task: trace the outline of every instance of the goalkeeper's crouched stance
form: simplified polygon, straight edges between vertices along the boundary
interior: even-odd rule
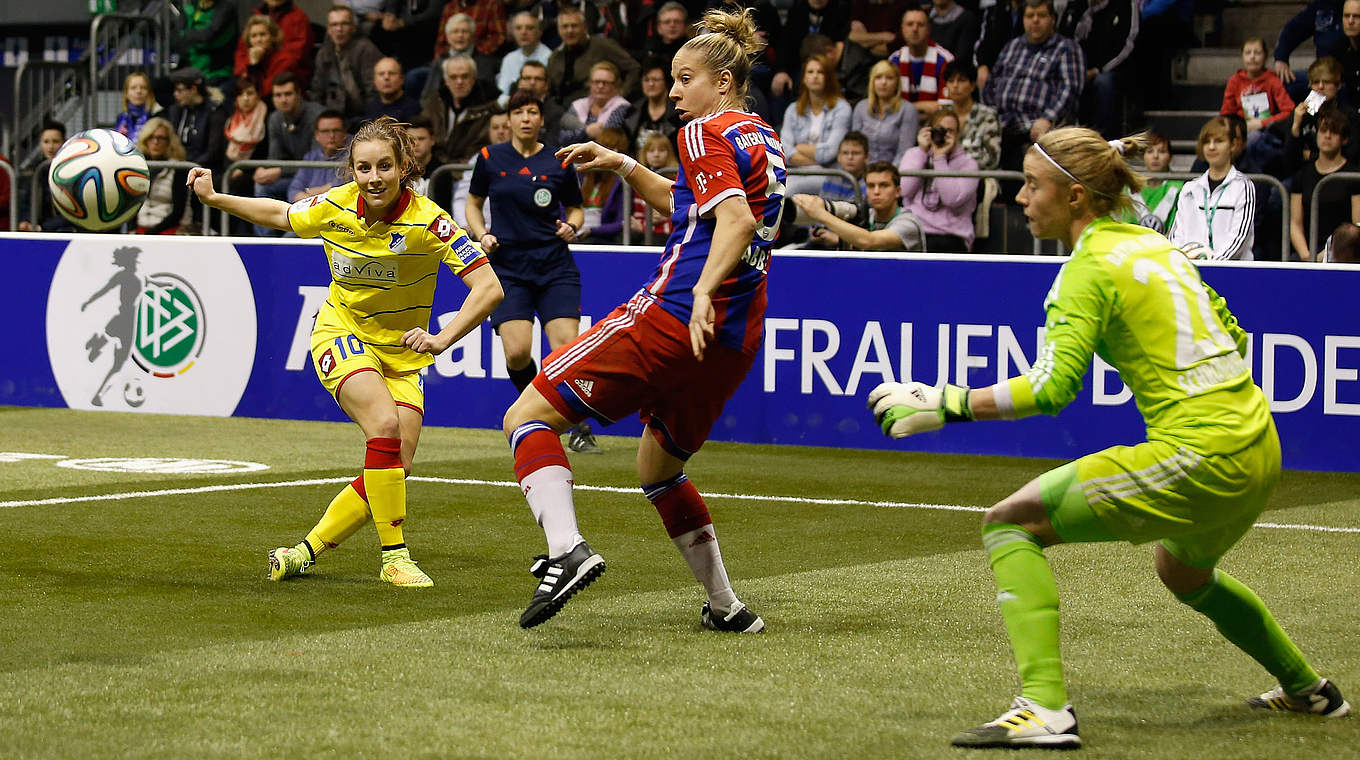
[[[1030,371],[987,388],[933,387],[913,382],[880,384],[867,399],[884,434],[897,438],[940,429],[947,423],[1056,414],[1074,398],[1096,348],[1129,385],[1147,425],[1148,441],[1093,453],[1041,475],[987,511],[981,533],[998,588],[997,598],[1021,676],[1022,693],[1000,718],[954,736],[956,746],[1079,748],[1077,720],[1064,685],[1060,655],[1057,586],[1043,548],[1065,542],[1158,541],[1154,558],[1159,578],[1178,599],[1210,619],[1226,638],[1257,661],[1279,682],[1279,687],[1246,701],[1252,708],[1342,717],[1351,709],[1336,686],[1318,675],[1254,592],[1216,566],[1223,555],[1253,526],[1280,477],[1280,445],[1264,394],[1250,379],[1245,331],[1184,255],[1154,230],[1112,222],[1108,215],[1141,180],[1125,163],[1124,152],[1142,149],[1142,136],[1107,142],[1089,129],[1052,130],[1030,149],[1024,163],[1026,182],[1017,197],[1036,237],[1061,239],[1073,252],[1046,297],[1046,341]]]

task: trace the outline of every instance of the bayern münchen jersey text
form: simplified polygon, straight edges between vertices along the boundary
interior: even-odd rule
[[[693,306],[693,290],[708,257],[716,224],[712,209],[731,196],[745,197],[756,220],[756,232],[747,251],[713,297],[716,340],[737,350],[754,351],[761,342],[765,304],[765,281],[772,246],[779,229],[786,176],[785,164],[780,139],[774,130],[757,115],[731,110],[692,120],[678,134],[680,170],[672,189],[673,230],[665,245],[662,259],[652,278],[642,291],[683,322],[688,324]]]

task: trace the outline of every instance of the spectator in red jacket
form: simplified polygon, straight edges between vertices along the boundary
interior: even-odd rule
[[[1288,118],[1296,105],[1285,89],[1284,84],[1276,73],[1265,68],[1266,44],[1261,37],[1251,37],[1244,42],[1242,48],[1243,68],[1238,70],[1227,82],[1220,111],[1222,115],[1237,114],[1246,120],[1249,133],[1259,132],[1274,123]]]
[[[293,0],[264,0],[254,13],[270,17],[281,31],[281,42],[275,54],[278,61],[272,73],[261,82],[257,80],[262,95],[268,96],[272,91],[273,74],[279,71],[292,71],[303,91],[309,85],[312,76],[315,39],[311,23],[306,14],[294,5]],[[247,68],[251,63],[247,35],[243,35],[236,49],[234,71],[238,76],[247,75]]]

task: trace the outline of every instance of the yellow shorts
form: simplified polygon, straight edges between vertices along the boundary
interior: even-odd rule
[[[1273,423],[1252,443],[1240,451],[1226,455],[1205,455],[1164,442],[1151,441],[1132,446],[1117,446],[1081,458],[1040,476],[1039,482],[1045,508],[1056,533],[1067,542],[1122,540],[1138,543],[1156,540],[1181,561],[1196,567],[1210,568],[1254,525],[1279,480],[1281,461],[1279,440]]]
[[[314,328],[311,338],[311,352],[314,368],[322,384],[337,402],[341,387],[351,377],[359,372],[374,371],[382,377],[394,401],[400,406],[411,408],[423,415],[424,400],[423,389],[423,377],[420,370],[398,372],[386,365],[380,352],[367,345],[359,338],[343,328],[319,324]]]

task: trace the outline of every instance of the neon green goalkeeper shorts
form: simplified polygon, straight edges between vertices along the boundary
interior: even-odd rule
[[[1088,455],[1039,476],[1039,483],[1044,505],[1056,533],[1068,543],[1125,540],[1136,544],[1157,540],[1179,560],[1196,567],[1211,568],[1254,525],[1279,480],[1281,461],[1279,441],[1274,422],[1247,448],[1229,455],[1205,455],[1164,442],[1151,441],[1132,446],[1118,446]]]

